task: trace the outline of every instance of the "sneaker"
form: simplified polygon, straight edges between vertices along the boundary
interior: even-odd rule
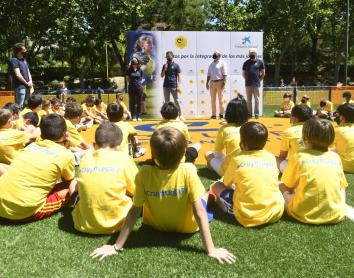
[[[223,114],[219,114],[219,119],[223,119]]]
[[[214,115],[212,115],[210,119],[216,119],[216,116]]]
[[[133,121],[136,122],[138,120],[135,118],[133,118]]]
[[[137,121],[141,121],[143,120],[139,117],[138,116]]]
[[[137,158],[143,156],[146,152],[145,148],[141,148],[139,147],[135,153],[133,155],[134,158]]]
[[[259,119],[259,115],[255,115],[255,119]]]

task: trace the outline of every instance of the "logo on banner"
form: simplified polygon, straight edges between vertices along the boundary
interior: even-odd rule
[[[243,45],[248,44],[250,45],[251,43],[251,36],[247,36],[243,38],[242,39],[242,43]]]
[[[175,40],[176,47],[180,48],[181,49],[185,48],[188,44],[188,39],[186,37],[182,36],[178,36]]]
[[[253,39],[251,39],[251,35],[249,35],[242,37],[242,38],[240,43],[236,43],[234,46],[234,48],[246,49],[251,48],[258,48],[258,45],[255,45],[254,42],[252,44]],[[242,58],[241,56],[240,58]]]

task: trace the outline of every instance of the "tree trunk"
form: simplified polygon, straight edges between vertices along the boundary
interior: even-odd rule
[[[282,55],[280,55],[276,58],[275,62],[275,66],[274,79],[274,86],[279,86],[280,73],[281,67]]]

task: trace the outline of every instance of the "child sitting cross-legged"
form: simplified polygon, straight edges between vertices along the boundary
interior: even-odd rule
[[[94,234],[110,234],[121,230],[127,214],[132,205],[132,199],[128,196],[133,196],[135,189],[135,177],[138,170],[132,158],[128,156],[125,152],[120,151],[120,145],[122,141],[122,132],[117,125],[109,122],[103,122],[97,129],[95,135],[95,151],[84,156],[80,163],[77,190],[78,188],[79,200],[72,213],[74,222],[74,226],[78,231]]]
[[[217,202],[223,211],[235,217],[239,223],[246,227],[253,227],[269,223],[274,223],[280,219],[284,210],[284,201],[278,186],[278,171],[274,155],[263,149],[267,141],[268,135],[267,129],[263,124],[256,122],[248,122],[241,126],[240,132],[241,140],[241,144],[242,152],[232,159],[229,164],[222,182],[219,181],[210,186],[216,197]]]
[[[327,149],[333,143],[335,134],[332,124],[327,120],[314,118],[305,122],[302,133],[303,138],[306,149],[302,150],[291,157],[283,175],[281,179],[280,188],[284,196],[286,207],[286,212],[292,217],[303,223],[314,224],[336,223],[343,220],[347,212],[347,208],[345,202],[345,189],[348,185],[344,175],[341,161],[339,155]]]
[[[275,110],[274,112],[274,116],[277,117],[284,117],[289,118],[291,115],[291,111],[292,109],[295,105],[293,101],[291,99],[291,94],[289,93],[285,93],[283,96],[283,101],[280,107],[280,110]]]
[[[235,261],[235,257],[225,249],[214,247],[209,227],[206,207],[207,203],[205,199],[207,195],[197,173],[195,166],[190,163],[180,163],[186,151],[187,143],[183,133],[172,127],[165,127],[155,131],[150,140],[152,156],[155,165],[146,165],[141,168],[137,175],[135,180],[136,188],[136,192],[133,199],[133,205],[128,214],[127,218],[115,244],[102,246],[91,253],[91,257],[104,257],[116,254],[122,249],[134,225],[143,211],[143,223],[152,227],[157,230],[168,232],[193,233],[200,231],[207,254],[216,259],[221,263],[225,262],[232,263]]]

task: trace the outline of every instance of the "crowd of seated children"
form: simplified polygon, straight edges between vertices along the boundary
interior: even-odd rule
[[[247,108],[247,104],[245,100],[242,95],[237,95],[239,96],[235,98],[228,103],[225,114],[225,119],[227,124],[222,126],[219,130],[216,138],[216,142],[214,147],[214,151],[206,152],[205,158],[207,162],[209,168],[215,171],[219,176],[223,176],[229,163],[231,158],[237,155],[240,151],[240,139],[239,130],[242,124],[248,121],[249,117]]]
[[[120,147],[122,151],[128,154],[132,154],[134,158],[136,158],[144,155],[146,151],[144,148],[139,147],[139,144],[137,136],[137,132],[135,128],[129,123],[124,120],[124,113],[123,108],[120,104],[116,103],[112,103],[107,106],[107,116],[110,122],[115,124],[122,130],[123,136],[122,141]]]
[[[179,110],[174,102],[167,102],[163,104],[160,112],[163,120],[156,125],[154,129],[157,129],[168,126],[175,128],[183,133],[188,143],[190,142],[191,138],[187,125],[179,119]],[[201,143],[196,143],[187,147],[186,152],[185,158],[185,162],[190,162],[194,163],[198,157],[198,153],[201,148]]]
[[[292,109],[295,105],[293,101],[291,99],[292,95],[289,93],[285,93],[283,96],[283,101],[280,107],[280,110],[275,110],[274,112],[274,116],[277,117],[282,117],[289,118],[291,115],[291,111]]]
[[[333,115],[333,104],[331,101],[323,99],[324,100],[321,100],[317,109],[316,114],[319,118],[322,118],[330,120]]]
[[[91,256],[103,258],[107,256],[113,255],[121,251],[135,223],[143,214],[143,223],[152,227],[157,230],[167,232],[194,233],[200,231],[207,254],[221,262],[233,263],[235,260],[235,256],[225,249],[221,248],[216,248],[213,243],[209,227],[206,208],[207,204],[205,190],[198,176],[196,168],[193,164],[181,162],[187,147],[187,141],[182,132],[172,127],[163,127],[155,131],[150,140],[151,154],[155,165],[144,165],[137,174],[135,180],[136,191],[133,198],[133,204],[128,213],[126,220],[114,245],[105,245],[92,252]]]

